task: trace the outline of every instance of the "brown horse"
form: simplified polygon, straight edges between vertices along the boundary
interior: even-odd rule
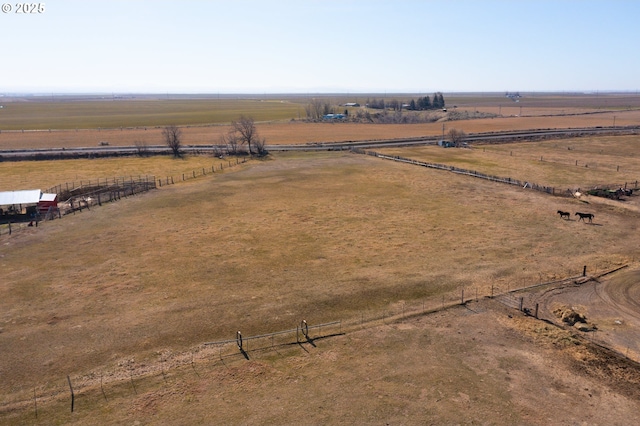
[[[583,220],[581,221],[585,221],[585,218],[589,219],[590,224],[591,223],[593,218],[595,217],[595,215],[590,213],[586,213],[576,212],[575,215],[580,217],[579,218],[578,221]]]
[[[570,219],[570,212],[567,212],[559,210],[557,212],[560,216],[562,218]]]

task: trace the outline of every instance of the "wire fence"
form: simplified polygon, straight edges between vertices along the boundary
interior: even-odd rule
[[[108,203],[165,186],[187,181],[220,172],[240,164],[246,163],[247,159],[235,157],[217,162],[208,167],[199,168],[177,176],[173,175],[160,178],[154,176],[144,175],[87,180],[69,182],[57,185],[47,189],[43,192],[57,194],[58,206],[49,208],[46,212],[38,212],[32,217],[28,215],[17,215],[0,220],[0,236],[6,236],[33,226],[38,226],[39,222],[58,218]]]
[[[240,164],[246,163],[247,159],[243,157],[242,159],[236,157],[231,159],[227,159],[214,164],[210,167],[205,168],[205,167],[193,170],[189,173],[182,173],[182,175],[176,176],[171,175],[160,178],[157,181],[158,187],[170,185],[209,175],[217,172],[222,172],[225,170]]]
[[[573,196],[570,191],[557,191],[554,187],[542,185],[527,181],[523,181],[507,177],[503,177],[485,174],[477,171],[455,167],[456,166],[425,162],[399,156],[393,156],[381,154],[374,151],[367,151],[359,149],[353,149],[352,151],[358,153],[373,156],[379,158],[430,168],[448,171],[454,173],[506,184],[518,186],[522,188],[535,190],[558,196],[569,197]]]
[[[530,314],[526,300],[518,292],[544,286],[574,281],[584,276],[586,266],[582,275],[576,275],[560,280],[511,286],[504,284],[500,287],[494,285],[466,287],[433,297],[410,301],[399,301],[383,309],[361,310],[351,314],[349,318],[327,322],[315,323],[302,319],[294,327],[269,333],[253,334],[244,332],[240,323],[235,335],[227,339],[207,342],[179,353],[159,352],[157,359],[137,362],[132,358],[119,360],[116,364],[79,374],[41,383],[24,383],[16,387],[12,395],[0,401],[0,417],[8,414],[43,418],[43,410],[38,411],[38,407],[48,406],[48,413],[52,416],[61,410],[69,412],[65,400],[69,401],[71,411],[106,402],[114,395],[130,393],[133,397],[145,389],[150,390],[176,379],[179,375],[194,374],[198,375],[205,367],[209,370],[258,357],[263,353],[277,353],[284,348],[315,346],[320,341],[354,332],[448,309],[488,298],[492,298],[507,306]]]

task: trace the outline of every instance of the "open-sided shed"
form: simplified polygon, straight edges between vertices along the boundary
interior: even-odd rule
[[[23,209],[27,209],[27,213],[31,210],[34,214],[36,210],[40,212],[48,212],[50,207],[57,207],[57,194],[47,194],[38,189],[34,190],[26,190],[6,191],[0,192],[0,215],[9,214],[23,214]]]

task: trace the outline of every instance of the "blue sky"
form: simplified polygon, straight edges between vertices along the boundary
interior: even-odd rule
[[[354,0],[322,1],[308,0],[286,1],[163,1],[121,0],[44,1],[44,13],[15,14],[17,2],[0,1],[11,6],[12,11],[0,14],[0,36],[3,46],[0,55],[0,93],[32,92],[175,93],[241,93],[396,92],[581,91],[640,90],[640,1],[628,0],[577,1],[505,0],[360,1]]]

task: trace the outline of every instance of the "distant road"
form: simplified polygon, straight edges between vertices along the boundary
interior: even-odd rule
[[[470,144],[479,143],[502,143],[522,141],[599,135],[624,134],[635,134],[640,132],[640,126],[627,126],[623,127],[602,127],[559,129],[544,129],[468,134],[463,141]],[[5,160],[52,159],[65,158],[82,158],[137,155],[138,149],[134,146],[99,146],[93,147],[13,150],[0,150],[0,159]],[[409,138],[382,140],[367,140],[352,142],[325,142],[281,145],[273,144],[268,144],[267,149],[272,152],[295,151],[320,151],[347,150],[353,148],[372,148],[393,147],[417,145],[435,145],[442,137],[422,137],[418,138]],[[214,153],[221,150],[221,145],[185,145],[182,150],[186,153]],[[145,147],[147,152],[154,155],[167,154],[171,153],[170,149],[163,145],[153,145]]]

